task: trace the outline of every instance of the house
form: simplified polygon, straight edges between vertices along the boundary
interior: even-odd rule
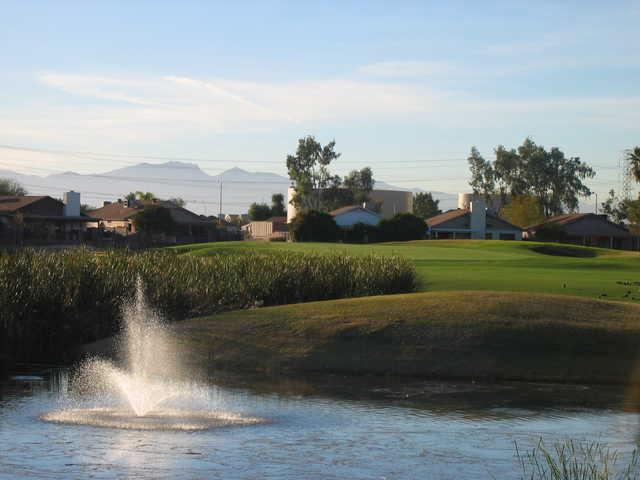
[[[525,238],[532,239],[543,236],[542,232],[546,230],[559,237],[548,239],[574,244],[607,248],[626,249],[638,249],[637,239],[625,226],[611,222],[606,215],[600,215],[592,213],[573,213],[562,215],[554,216],[539,224],[531,226],[525,228]]]
[[[154,238],[154,242],[169,243],[184,243],[213,241],[217,239],[216,230],[214,223],[190,211],[171,202],[157,200],[125,202],[119,199],[115,202],[104,202],[103,207],[88,213],[97,219],[96,226],[102,230],[126,237],[137,233],[134,218],[139,211],[150,205],[159,205],[168,209],[172,218],[176,225],[176,231],[156,234]]]
[[[377,205],[380,218],[385,219],[392,218],[394,215],[402,213],[411,213],[413,210],[413,195],[411,191],[397,190],[388,190],[374,189],[369,194],[369,203],[372,205]],[[294,187],[289,187],[287,195],[287,222],[291,223],[297,214],[297,208],[292,204],[292,200],[295,193]]]
[[[426,220],[429,238],[434,239],[482,239],[505,240],[522,240],[522,229],[510,223],[487,211],[484,201],[476,199],[471,201],[468,208],[459,208],[442,213]]]
[[[76,192],[65,192],[62,202],[49,196],[0,196],[0,243],[16,245],[29,244],[42,244],[80,242],[87,239],[87,230],[90,223],[96,220],[80,213],[80,194]]]
[[[337,225],[342,228],[351,228],[357,224],[362,224],[374,226],[378,225],[381,219],[381,215],[367,208],[366,204],[361,206],[357,205],[346,206],[332,211],[330,213],[334,218]]]
[[[288,233],[287,217],[272,217],[264,221],[253,221],[241,227],[245,239],[262,240],[288,240]]]

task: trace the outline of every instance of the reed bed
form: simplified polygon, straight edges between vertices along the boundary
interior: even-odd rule
[[[206,257],[183,256],[167,251],[151,251],[139,253],[112,251],[100,254],[84,249],[70,251],[50,252],[26,250],[11,254],[0,254],[0,355],[19,361],[56,361],[65,359],[67,353],[77,345],[113,334],[118,328],[121,305],[133,295],[138,277],[142,280],[149,303],[169,319],[176,319],[226,310],[318,300],[409,292],[415,289],[416,275],[413,266],[403,258],[387,256],[340,256],[328,254],[283,254],[236,253]]]

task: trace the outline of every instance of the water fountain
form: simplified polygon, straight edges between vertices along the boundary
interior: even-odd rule
[[[135,298],[123,307],[123,330],[118,343],[118,351],[123,357],[124,367],[118,367],[114,361],[98,358],[91,358],[80,365],[72,381],[71,392],[77,393],[71,397],[76,405],[70,406],[42,415],[42,419],[50,422],[130,429],[200,430],[224,426],[252,424],[262,422],[259,418],[241,415],[219,409],[211,398],[211,388],[193,381],[175,380],[188,377],[187,371],[182,367],[175,341],[159,315],[146,302],[142,282],[138,280]]]

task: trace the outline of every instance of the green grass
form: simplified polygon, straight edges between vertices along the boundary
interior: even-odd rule
[[[194,368],[286,372],[334,372],[358,374],[413,375],[420,377],[603,383],[638,383],[638,346],[640,342],[640,305],[556,295],[497,292],[467,292],[419,293],[314,302],[227,312],[172,324],[181,359]],[[88,346],[86,351],[92,353],[110,351],[109,343],[104,341]]]
[[[495,241],[458,241],[418,241],[361,245],[347,244],[255,242],[223,242],[175,247],[178,251],[190,255],[208,255],[244,251],[345,252],[354,255],[375,253],[401,255],[411,260],[417,269],[421,291],[483,290],[553,293],[592,297],[604,295],[610,299],[626,301],[640,301],[640,286],[624,286],[618,282],[640,282],[640,253],[593,248],[562,246],[561,255],[551,255],[546,252],[535,251],[540,247],[551,245],[532,242]]]

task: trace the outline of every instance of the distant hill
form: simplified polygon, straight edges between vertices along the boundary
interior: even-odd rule
[[[235,167],[216,175],[210,175],[203,171],[197,164],[173,161],[159,164],[142,163],[102,173],[90,174],[79,174],[71,171],[47,176],[26,175],[7,170],[0,170],[0,177],[11,178],[23,184],[31,194],[44,194],[60,198],[65,191],[74,190],[82,193],[81,202],[98,207],[104,202],[122,198],[131,191],[149,191],[161,198],[182,197],[187,203],[187,207],[197,213],[208,214],[217,214],[219,210],[220,182],[222,182],[222,213],[245,213],[252,202],[263,202],[270,203],[272,193],[281,193],[285,196],[290,182],[286,177],[268,172],[251,172]],[[440,192],[433,192],[435,198],[440,199],[440,207],[444,210],[456,207],[457,195]],[[376,181],[376,188],[383,189],[407,190],[418,192],[424,190],[417,188],[401,188],[382,181]]]

